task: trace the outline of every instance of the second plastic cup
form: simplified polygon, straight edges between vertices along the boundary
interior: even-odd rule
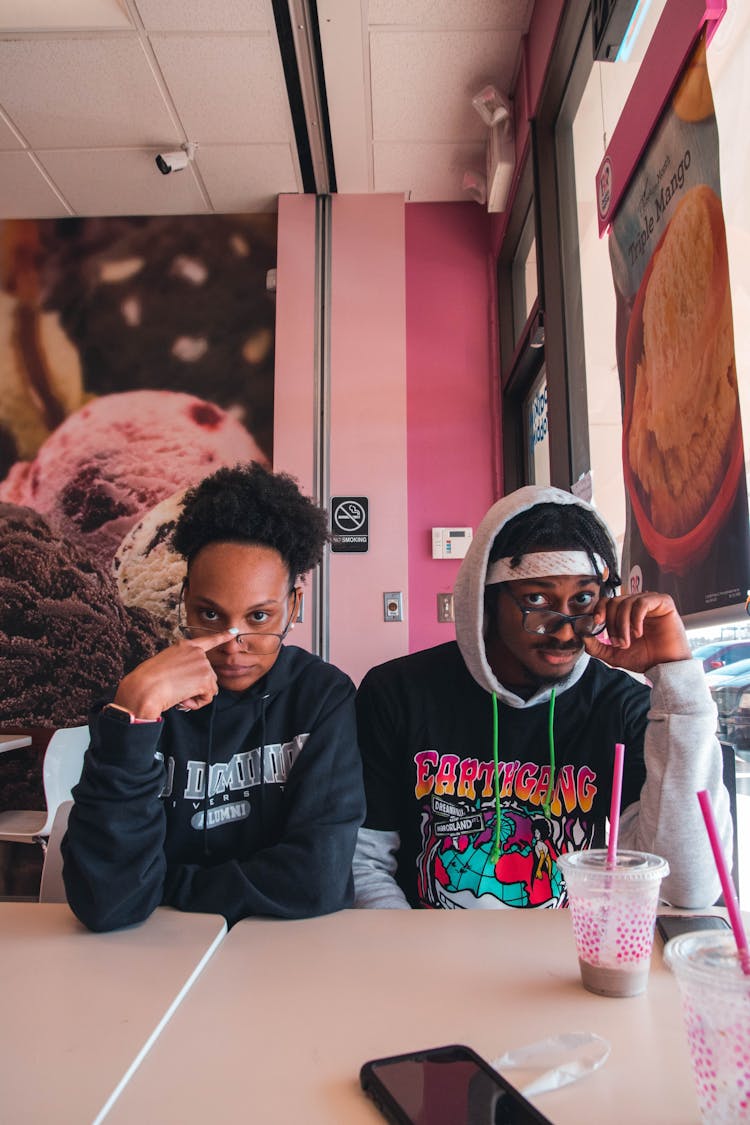
[[[697,932],[684,934],[669,941],[664,948],[664,957],[676,976],[681,993],[683,1017],[693,1068],[702,1120],[713,1125],[726,1125],[750,1119],[750,977],[742,972],[733,934]]]
[[[606,849],[592,849],[560,855],[557,861],[566,882],[582,981],[585,988],[600,995],[622,997],[638,995],[646,989],[653,943],[655,920],[661,882],[670,870],[667,862],[659,856],[635,851],[618,851],[615,866],[608,866]]]

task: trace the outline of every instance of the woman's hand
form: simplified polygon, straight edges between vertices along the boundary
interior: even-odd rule
[[[114,702],[130,711],[138,718],[158,720],[163,712],[176,705],[185,710],[197,710],[211,702],[218,689],[216,675],[207,658],[207,652],[231,640],[235,632],[226,631],[198,639],[183,639],[140,664],[120,682]]]

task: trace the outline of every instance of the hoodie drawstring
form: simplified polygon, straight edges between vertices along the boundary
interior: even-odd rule
[[[554,726],[555,689],[551,688],[548,718],[548,733],[550,768],[550,777],[548,789],[542,805],[545,816],[549,821],[550,817],[550,810],[555,778],[555,761]]]
[[[498,703],[496,692],[492,692],[493,737],[494,791],[496,819],[494,841],[490,856],[492,864],[496,864],[500,856],[501,832],[501,812],[499,778],[499,736]],[[555,704],[555,689],[552,687],[550,694],[548,725],[550,776],[548,788],[542,806],[545,816],[549,819],[555,780],[554,712]]]
[[[259,813],[259,822],[261,847],[264,841],[263,828],[264,819],[263,815],[264,803],[264,774],[266,731],[266,704],[270,696],[266,691],[261,698],[261,735],[260,758]]]
[[[210,776],[213,756],[213,736],[214,722],[217,706],[217,701],[215,697],[211,704],[209,719],[207,745],[203,809],[203,851],[205,856],[211,856],[211,851],[208,840],[208,828]],[[261,698],[261,731],[259,793],[259,816],[260,838],[263,841],[263,822],[265,755],[266,733],[266,705],[271,693],[266,692]]]
[[[494,843],[491,853],[491,860],[494,864],[498,862],[500,854],[501,820],[501,811],[499,787],[499,781],[498,720],[498,703],[496,695],[493,691],[492,696],[493,731],[494,790],[496,818]]]
[[[203,847],[204,855],[209,856],[211,853],[208,841],[208,825],[210,776],[212,761],[213,739],[213,728],[216,711],[216,697],[211,702],[209,718],[207,749],[207,757],[205,775],[203,821]]]

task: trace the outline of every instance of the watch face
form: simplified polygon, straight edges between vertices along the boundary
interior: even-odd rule
[[[109,703],[103,708],[103,712],[107,717],[124,724],[130,725],[132,721],[132,715],[127,709],[113,703]]]

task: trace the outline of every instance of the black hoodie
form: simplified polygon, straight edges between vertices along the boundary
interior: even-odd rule
[[[161,903],[190,911],[223,914],[230,925],[242,917],[258,915],[298,918],[328,913],[352,904],[351,862],[357,830],[364,817],[364,797],[355,729],[353,684],[340,670],[296,647],[284,646],[267,676],[242,694],[220,690],[211,705],[195,712],[167,711],[161,723],[124,724],[101,713],[102,702],[91,715],[91,740],[62,847],[66,891],[72,910],[89,929],[103,931],[142,921]]]

